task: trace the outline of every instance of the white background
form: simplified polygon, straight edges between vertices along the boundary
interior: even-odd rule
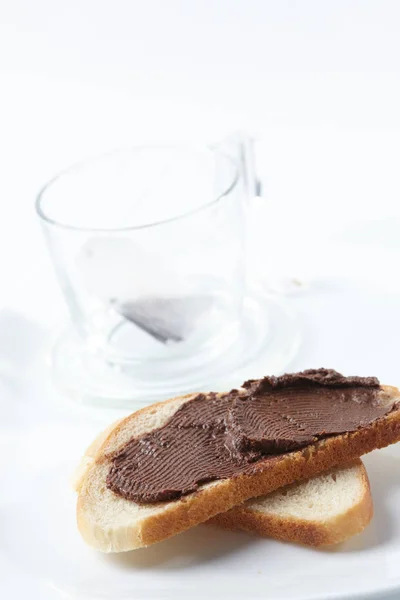
[[[2,0],[0,10],[0,306],[37,314],[42,305],[42,321],[49,327],[58,314],[52,307],[57,293],[33,208],[35,194],[43,183],[68,163],[103,149],[150,141],[215,139],[232,130],[243,128],[258,137],[258,163],[265,187],[266,213],[256,221],[264,252],[258,255],[258,270],[265,269],[265,278],[283,274],[302,278],[310,284],[305,293],[291,299],[303,322],[307,335],[295,367],[329,366],[353,373],[379,376],[387,383],[400,384],[398,349],[400,334],[400,2],[383,0],[274,0],[65,0]],[[0,359],[9,370],[26,359],[18,340],[1,330]],[[20,420],[17,409],[10,415],[10,424]],[[22,412],[33,419],[35,410]],[[29,346],[23,349],[29,361]]]
[[[400,197],[400,3],[393,1],[322,1],[204,0],[89,1],[3,0],[0,6],[0,288],[2,303],[19,305],[28,280],[33,281],[38,304],[43,280],[56,291],[33,209],[34,194],[47,179],[70,162],[103,149],[149,141],[215,139],[240,127],[257,136],[259,169],[263,177],[267,214],[257,220],[265,253],[258,259],[267,279],[281,274],[316,280],[360,279],[376,285],[385,296],[374,302],[375,331],[380,331],[379,344],[389,344],[385,359],[376,364],[372,340],[369,354],[353,340],[354,350],[343,365],[336,347],[329,358],[346,369],[377,370],[393,381],[397,378],[393,353],[400,330],[394,293],[400,288],[399,265]],[[351,307],[349,297],[347,309],[330,310],[329,320],[338,338],[345,313],[368,327],[370,306],[361,319],[357,306]],[[299,365],[323,360],[313,350]],[[324,311],[318,329],[329,324]],[[310,297],[298,302],[311,306]],[[46,306],[46,316],[50,319],[51,307]],[[393,305],[388,313],[386,302]]]
[[[369,242],[384,247],[397,245],[400,210],[400,142],[400,5],[396,0],[354,1],[182,0],[127,0],[105,1],[3,0],[0,6],[0,194],[2,214],[0,225],[0,266],[3,282],[24,276],[32,267],[35,255],[26,243],[40,243],[32,208],[35,193],[42,183],[69,162],[106,148],[152,140],[190,139],[201,136],[211,138],[236,128],[245,128],[262,140],[259,155],[268,200],[293,223],[324,227],[326,231]],[[360,221],[354,234],[348,230],[354,219]]]

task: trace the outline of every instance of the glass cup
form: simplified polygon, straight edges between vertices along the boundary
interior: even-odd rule
[[[76,164],[49,182],[38,195],[36,206],[57,277],[67,302],[73,326],[60,340],[54,351],[53,364],[58,376],[69,385],[74,379],[76,391],[83,388],[82,380],[90,381],[91,395],[110,399],[131,397],[135,393],[155,397],[157,389],[165,394],[188,390],[206,382],[221,368],[227,369],[226,358],[241,338],[245,293],[245,206],[257,187],[251,145],[248,140],[232,138],[223,144],[205,148],[193,147],[140,147],[117,151]]]

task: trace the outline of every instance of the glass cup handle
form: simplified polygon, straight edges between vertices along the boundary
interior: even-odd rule
[[[249,200],[253,199],[255,197],[262,197],[262,183],[257,173],[255,149],[254,139],[247,135],[242,135],[239,139],[238,143],[239,153],[239,160],[240,164],[247,196]]]
[[[238,166],[240,176],[243,182],[244,187],[247,200],[251,200],[257,197],[262,197],[263,193],[262,182],[257,172],[256,164],[255,141],[253,137],[244,132],[238,131],[229,136],[216,146],[234,159]]]

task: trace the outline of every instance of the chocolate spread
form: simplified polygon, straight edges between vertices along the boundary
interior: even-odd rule
[[[178,498],[194,491],[203,483],[253,472],[257,462],[275,461],[280,454],[297,449],[330,435],[353,431],[370,424],[392,410],[395,404],[384,405],[378,401],[379,381],[375,378],[345,377],[333,370],[320,369],[249,381],[244,384],[242,391],[234,390],[227,394],[200,394],[183,404],[163,426],[126,443],[112,458],[112,465],[107,477],[107,485],[111,490],[129,500],[145,503],[151,503]]]

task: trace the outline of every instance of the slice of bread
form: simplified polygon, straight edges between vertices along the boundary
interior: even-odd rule
[[[241,529],[274,539],[303,544],[309,546],[325,546],[339,543],[360,532],[368,525],[373,515],[373,505],[367,473],[362,461],[358,459],[352,463],[343,467],[337,467],[307,480],[294,483],[265,496],[250,500],[212,518],[205,523],[232,530]],[[87,451],[74,475],[74,488],[78,490],[85,474],[104,440],[116,424],[114,424],[96,438]]]
[[[384,386],[379,394],[379,402],[385,405],[399,404],[390,413],[368,426],[360,428],[354,432],[331,436],[299,450],[282,454],[275,461],[262,460],[257,463],[253,473],[238,476],[201,485],[197,491],[174,501],[160,502],[156,504],[139,504],[116,495],[106,486],[106,478],[109,471],[113,454],[127,442],[165,424],[181,405],[192,398],[193,394],[175,398],[149,406],[127,417],[105,432],[92,446],[76,482],[78,492],[77,511],[77,520],[79,531],[88,544],[103,552],[117,552],[126,551],[156,543],[207,520],[251,498],[267,494],[295,481],[309,478],[333,467],[346,464],[364,454],[400,440],[400,392],[396,388]]]
[[[357,460],[349,465],[329,470],[306,481],[295,483],[264,496],[246,502],[214,517],[206,523],[233,530],[241,529],[275,539],[303,544],[309,546],[326,546],[339,543],[360,532],[369,524],[373,515],[373,505],[367,473],[361,461]]]

